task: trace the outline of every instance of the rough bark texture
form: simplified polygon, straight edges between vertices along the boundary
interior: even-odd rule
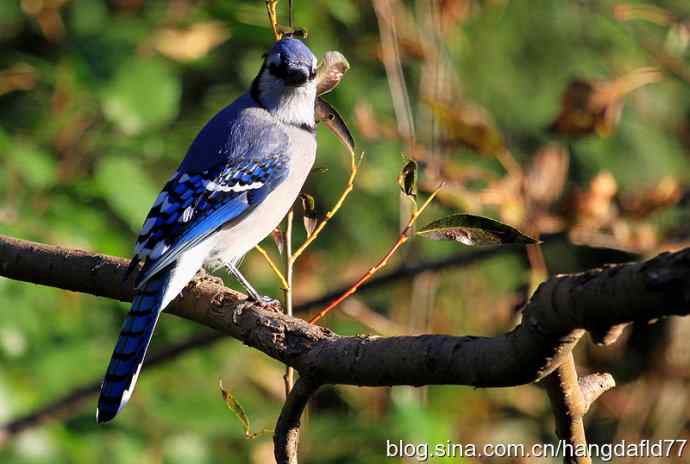
[[[296,383],[288,395],[276,425],[274,437],[274,455],[278,464],[297,464],[300,425],[300,419],[309,399],[318,389],[320,385],[310,379],[302,376]]]
[[[545,384],[555,414],[558,435],[573,445],[586,444],[582,418],[595,398],[616,384],[609,374],[596,374],[578,379],[571,351],[584,333],[589,332],[596,343],[609,344],[614,342],[626,324],[636,321],[650,321],[660,317],[690,314],[690,248],[674,253],[664,253],[646,262],[614,265],[577,274],[557,276],[542,284],[523,309],[522,323],[508,333],[494,337],[435,335],[384,337],[365,336],[343,337],[329,330],[283,314],[278,307],[261,306],[246,300],[245,296],[223,286],[221,279],[206,276],[196,277],[166,311],[205,325],[235,338],[295,368],[302,377],[286,402],[276,428],[276,458],[279,463],[296,463],[300,416],[309,398],[320,385],[328,383],[370,386],[452,384],[480,387],[503,387],[535,382],[549,376]],[[123,279],[127,263],[124,259],[0,237],[0,276],[126,301],[132,298],[132,281]],[[587,458],[564,456],[564,462],[582,464],[592,462]]]
[[[690,310],[690,248],[676,253],[664,253],[646,262],[610,266],[578,274],[558,276],[542,284],[524,308],[522,323],[509,333],[493,337],[433,335],[386,337],[364,336],[340,336],[325,328],[308,324],[303,319],[287,317],[275,308],[262,307],[246,300],[244,296],[223,286],[219,278],[208,277],[196,278],[165,311],[221,331],[295,368],[303,375],[321,382],[369,386],[449,384],[494,387],[512,386],[538,381],[559,366],[585,331],[589,331],[598,343],[608,343],[621,324],[636,321],[646,321],[669,315],[687,315]],[[0,276],[128,301],[132,295],[131,281],[123,282],[125,260],[7,238],[0,240]]]

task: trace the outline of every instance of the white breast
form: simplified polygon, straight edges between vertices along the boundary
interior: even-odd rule
[[[297,198],[315,161],[316,143],[314,136],[303,130],[286,125],[284,129],[288,132],[290,141],[290,165],[288,177],[260,204],[241,221],[221,230],[213,237],[214,245],[205,265],[215,267],[222,263],[229,262],[239,259],[252,249],[278,226]]]

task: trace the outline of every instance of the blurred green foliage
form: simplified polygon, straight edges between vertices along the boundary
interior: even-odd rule
[[[205,121],[248,88],[272,40],[262,0],[90,0],[52,1],[0,1],[0,234],[127,257],[151,202]],[[53,422],[22,434],[0,450],[0,463],[163,463],[271,462],[271,436],[246,441],[240,422],[226,409],[217,387],[219,377],[243,406],[257,430],[272,426],[280,410],[283,366],[235,341],[225,341],[143,374],[130,405],[111,426],[95,426],[95,399],[64,422]],[[443,38],[443,47],[459,82],[457,92],[490,112],[519,163],[526,165],[539,145],[553,137],[544,130],[559,112],[562,91],[573,78],[609,79],[639,67],[657,65],[634,36],[641,33],[663,42],[667,29],[649,24],[635,30],[611,17],[612,2],[532,1],[440,1],[446,8],[469,6],[471,13],[455,22]],[[382,255],[399,233],[400,199],[396,180],[407,145],[394,138],[358,136],[354,108],[368,103],[380,124],[396,125],[386,74],[380,60],[379,33],[373,7],[364,0],[294,1],[297,24],[311,32],[307,43],[319,57],[327,50],[340,50],[353,66],[340,87],[326,97],[353,126],[359,149],[367,153],[354,194],[297,267],[296,300],[303,301],[350,281]],[[438,386],[421,389],[326,389],[309,414],[301,447],[305,463],[384,463],[386,439],[431,442],[543,441],[553,439],[547,404],[538,390],[530,386],[498,391]],[[26,413],[103,374],[127,306],[113,301],[0,279],[0,422]],[[688,147],[681,134],[689,130],[690,84],[671,77],[637,91],[624,109],[617,131],[607,138],[591,137],[571,141],[571,183],[584,189],[599,171],[610,170],[622,189],[642,189],[669,175],[683,184],[690,180]],[[414,315],[415,284],[408,281],[362,297],[369,306],[409,330],[493,335],[511,327],[516,294],[530,279],[526,261],[514,253],[466,269],[448,270],[433,279],[434,312]],[[320,128],[317,165],[329,171],[312,175],[306,187],[321,214],[337,199],[348,176],[349,156],[332,135]],[[230,37],[190,60],[162,53],[166,29],[182,30],[208,21],[221,24]],[[202,329],[190,322],[164,316],[154,338],[152,350]],[[279,295],[277,281],[257,254],[249,255],[245,273],[267,294]],[[418,243],[401,255],[409,262],[456,253],[457,243]],[[546,248],[552,273],[583,268],[571,246]],[[450,154],[461,164],[502,172],[499,163],[464,148]],[[404,65],[413,102],[419,97],[420,64],[404,52]],[[340,333],[370,332],[369,328],[338,313],[326,322]],[[689,218],[680,207],[655,220],[671,229]],[[684,16],[690,15],[687,1],[656,2]],[[594,439],[611,440],[614,432],[603,430]],[[686,52],[677,59],[690,69],[690,55]],[[425,219],[448,211],[439,204]],[[613,421],[591,413],[591,421]],[[188,42],[172,43],[172,47],[192,47]]]

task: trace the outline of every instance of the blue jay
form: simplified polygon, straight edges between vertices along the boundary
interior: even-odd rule
[[[110,421],[125,405],[131,396],[160,312],[177,296],[203,265],[212,268],[224,267],[244,286],[252,300],[265,301],[237,269],[242,257],[277,227],[296,199],[314,163],[316,148],[315,128],[316,72],[317,60],[308,47],[295,38],[285,38],[276,42],[267,55],[249,91],[214,116],[195,138],[179,168],[169,180],[154,203],[139,234],[129,271],[144,263],[136,278],[136,293],[129,313],[125,320],[101,388],[96,416],[99,423]]]

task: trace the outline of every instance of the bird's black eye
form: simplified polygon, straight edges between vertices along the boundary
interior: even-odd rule
[[[310,70],[305,66],[296,65],[294,66],[289,66],[287,70],[287,74],[284,79],[287,84],[297,86],[301,85],[307,82],[310,78]]]
[[[315,77],[315,72],[312,68],[300,63],[292,63],[282,60],[279,62],[272,62],[267,65],[270,74],[292,86],[299,86],[311,80]]]

